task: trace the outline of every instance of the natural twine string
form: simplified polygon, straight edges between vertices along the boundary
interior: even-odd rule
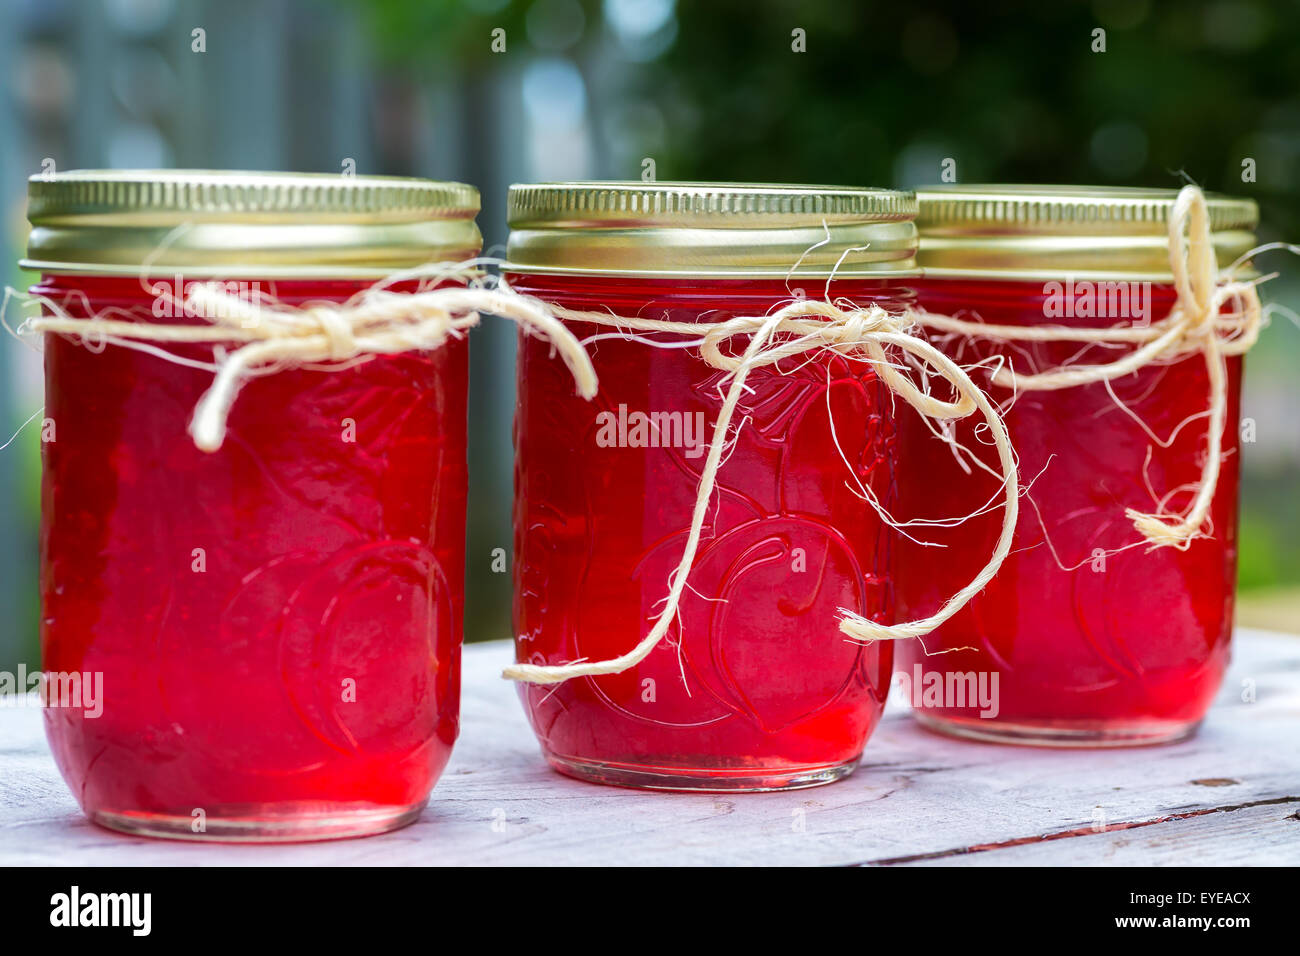
[[[543,337],[556,349],[574,377],[580,395],[588,400],[596,394],[597,377],[585,349],[565,326],[538,301],[506,290],[469,286],[440,287],[406,294],[374,287],[345,305],[318,303],[299,308],[244,299],[224,291],[219,284],[199,284],[188,291],[184,303],[185,312],[208,319],[203,325],[174,325],[99,318],[83,319],[68,316],[57,304],[42,298],[43,306],[60,314],[26,320],[18,331],[76,336],[85,341],[129,345],[136,341],[237,347],[219,359],[213,381],[197,404],[188,429],[198,449],[214,453],[223,444],[229,413],[241,385],[250,377],[288,367],[320,362],[345,362],[359,357],[438,349],[450,338],[459,338],[479,322],[481,313],[495,314],[515,321],[527,332]]]
[[[702,360],[727,374],[730,383],[716,422],[696,498],[687,545],[669,583],[669,595],[651,630],[635,648],[615,659],[558,666],[516,665],[504,671],[507,678],[536,683],[555,683],[577,676],[622,672],[645,658],[662,640],[676,616],[698,548],[733,417],[751,372],[791,357],[824,350],[871,364],[885,384],[925,416],[946,421],[980,412],[987,422],[1000,460],[1006,505],[1002,530],[990,560],[978,575],[929,618],[885,626],[841,607],[840,630],[857,641],[922,637],[954,614],[988,583],[1010,550],[1018,511],[1019,486],[1014,453],[997,409],[963,369],[930,344],[908,332],[915,325],[915,313],[892,314],[878,306],[843,309],[829,302],[798,300],[769,315],[734,318],[716,323],[676,323],[570,311],[519,295],[503,283],[498,289],[446,287],[411,294],[372,289],[344,305],[315,304],[300,308],[251,303],[210,284],[190,289],[184,303],[186,313],[210,319],[207,325],[175,325],[70,316],[47,298],[40,303],[55,315],[30,319],[22,330],[76,336],[86,341],[141,347],[142,342],[213,345],[218,358],[214,380],[197,405],[188,430],[199,448],[213,452],[221,446],[229,412],[240,385],[252,376],[313,362],[342,362],[362,356],[434,349],[478,323],[480,311],[502,315],[550,341],[571,370],[583,398],[593,398],[598,383],[589,356],[561,319],[611,325],[626,331],[674,332],[698,337]],[[956,400],[942,401],[917,386],[885,352],[891,347],[908,353],[951,384]],[[733,338],[749,338],[740,356],[728,355],[722,347]],[[223,344],[237,346],[228,354],[216,350]],[[178,362],[178,357],[159,351],[159,356]]]
[[[826,301],[798,300],[767,316],[738,317],[713,323],[678,323],[548,307],[562,319],[615,327],[626,332],[665,332],[701,336],[699,351],[704,362],[729,374],[730,382],[713,429],[708,454],[699,481],[687,542],[680,560],[669,580],[669,593],[649,632],[633,649],[615,658],[555,665],[514,664],[502,672],[507,679],[548,685],[573,678],[622,672],[644,660],[665,637],[675,618],[696,556],[735,409],[746,389],[746,379],[752,371],[807,353],[828,351],[872,365],[885,385],[927,417],[942,420],[964,418],[979,410],[987,423],[1000,460],[1005,505],[1003,526],[991,558],[977,576],[929,617],[893,625],[880,624],[841,607],[839,629],[852,639],[864,642],[925,636],[956,613],[992,579],[1010,550],[1018,514],[1019,486],[1014,453],[997,409],[963,369],[937,349],[909,332],[916,316],[909,310],[895,315],[878,306],[846,310]],[[942,401],[917,386],[886,353],[892,347],[914,356],[951,385],[957,401]],[[721,347],[734,338],[748,336],[748,342],[740,356],[727,355]]]
[[[618,673],[644,660],[666,635],[676,615],[695,557],[732,417],[750,370],[823,348],[869,362],[890,389],[927,417],[945,421],[968,416],[978,407],[988,424],[999,456],[1006,499],[1002,529],[991,558],[977,576],[929,617],[897,625],[881,625],[840,607],[840,631],[858,641],[924,636],[955,614],[990,581],[1009,552],[1018,515],[1018,480],[1014,457],[999,413],[961,367],[908,331],[916,324],[945,332],[1005,340],[1139,344],[1135,350],[1111,363],[1057,369],[1034,375],[1020,375],[1007,365],[992,373],[993,383],[1014,389],[1052,390],[1117,379],[1157,362],[1174,362],[1198,350],[1205,355],[1210,384],[1208,452],[1192,506],[1182,516],[1125,509],[1140,534],[1154,547],[1187,548],[1208,517],[1220,470],[1227,399],[1224,355],[1241,354],[1256,342],[1263,317],[1255,283],[1218,278],[1205,196],[1196,185],[1181,189],[1168,218],[1170,259],[1177,299],[1169,315],[1146,328],[1085,329],[995,326],[910,309],[896,316],[874,306],[864,310],[843,310],[828,302],[798,301],[767,317],[742,317],[715,323],[681,323],[569,310],[550,305],[551,312],[566,320],[611,326],[622,331],[703,335],[699,354],[706,363],[731,374],[731,382],[717,420],[699,487],[686,548],[670,580],[669,596],[646,636],[630,652],[608,660],[554,665],[515,664],[503,671],[506,678],[533,683],[557,683],[574,677]],[[919,389],[885,354],[884,346],[894,346],[922,360],[950,383],[960,400],[942,403]],[[728,357],[721,349],[722,342],[749,334],[749,345],[739,358]],[[1236,311],[1220,316],[1223,306],[1231,301]],[[781,332],[794,337],[773,343]]]
[[[1008,367],[993,374],[994,384],[1031,390],[1049,390],[1115,379],[1156,362],[1173,361],[1198,350],[1204,354],[1210,379],[1210,448],[1193,505],[1184,516],[1127,511],[1137,528],[1153,545],[1185,548],[1205,521],[1218,478],[1226,403],[1224,355],[1241,354],[1255,342],[1262,319],[1254,283],[1217,279],[1204,195],[1191,185],[1180,192],[1169,219],[1170,257],[1178,299],[1170,315],[1146,328],[1082,329],[995,326],[910,310],[895,315],[877,306],[843,309],[832,303],[800,299],[767,316],[738,317],[714,323],[681,323],[568,310],[536,302],[507,289],[441,288],[409,294],[376,288],[341,306],[322,304],[299,308],[250,304],[213,286],[201,286],[186,296],[186,311],[212,318],[209,326],[175,326],[56,315],[27,321],[24,328],[126,345],[143,341],[239,346],[219,359],[216,377],[196,408],[189,430],[200,449],[220,448],[228,414],[240,385],[249,377],[292,365],[436,348],[479,322],[480,311],[502,315],[550,341],[568,366],[584,399],[594,396],[598,382],[585,350],[561,320],[586,322],[630,332],[676,333],[699,337],[700,358],[730,377],[699,484],[686,548],[669,582],[669,594],[649,633],[630,651],[614,659],[552,666],[518,664],[504,670],[507,678],[534,683],[557,683],[575,677],[622,672],[645,659],[667,633],[676,615],[698,548],[733,416],[751,372],[792,357],[825,350],[871,364],[883,382],[924,416],[939,420],[963,419],[978,410],[987,423],[1000,463],[1005,504],[1002,530],[990,559],[977,576],[926,619],[885,626],[841,607],[840,631],[858,641],[922,637],[951,617],[990,581],[1009,552],[1017,520],[1019,487],[1015,458],[998,410],[960,366],[910,331],[918,324],[945,332],[1007,340],[1141,344],[1136,350],[1111,363],[1020,376]],[[957,400],[942,402],[917,386],[886,353],[890,347],[910,355],[951,384]],[[749,336],[739,357],[723,352],[724,343]],[[1238,307],[1233,316],[1218,315],[1229,300]]]
[[[1214,497],[1222,462],[1222,438],[1226,422],[1227,396],[1225,357],[1242,354],[1256,344],[1264,316],[1255,281],[1239,281],[1230,273],[1221,277],[1215,261],[1206,198],[1198,186],[1187,185],[1177,195],[1168,221],[1169,257],[1177,298],[1168,316],[1145,327],[1069,328],[1058,326],[1025,327],[993,325],[927,313],[917,315],[918,324],[944,332],[1001,341],[1124,344],[1140,346],[1109,363],[1058,368],[1035,374],[1018,374],[1009,362],[991,373],[992,383],[1015,390],[1055,390],[1115,380],[1156,363],[1173,363],[1200,351],[1206,364],[1209,382],[1207,453],[1193,501],[1184,513],[1146,512],[1127,507],[1125,514],[1152,547],[1173,547],[1185,551],[1206,522]],[[1232,303],[1232,312],[1220,314],[1227,303]]]

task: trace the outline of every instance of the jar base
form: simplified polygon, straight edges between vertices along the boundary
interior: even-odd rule
[[[741,768],[693,769],[639,765],[577,759],[548,754],[547,759],[552,767],[563,774],[592,783],[640,789],[705,792],[759,792],[804,789],[829,784],[848,776],[858,765],[860,755],[838,764],[794,767],[787,769],[759,768],[746,770]]]
[[[1191,737],[1199,728],[1201,721],[1177,722],[1172,721],[1124,724],[1115,723],[1065,722],[1035,724],[995,721],[978,718],[965,719],[934,716],[914,710],[913,717],[925,729],[952,737],[983,742],[1014,745],[1059,748],[1115,748],[1148,746],[1175,743]]]
[[[221,813],[209,813],[203,823],[203,831],[195,832],[195,817],[134,811],[95,810],[88,815],[93,822],[108,829],[136,836],[204,842],[273,843],[309,842],[353,838],[384,833],[409,825],[418,819],[427,801],[408,806],[371,808],[361,810],[342,808],[321,812],[319,803],[303,806],[301,812],[295,812],[292,806],[277,806],[273,812],[259,812],[257,807],[242,807]]]

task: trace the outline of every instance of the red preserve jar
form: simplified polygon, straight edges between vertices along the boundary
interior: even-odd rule
[[[881,712],[891,665],[891,647],[849,642],[836,627],[841,606],[881,621],[893,620],[886,537],[860,487],[888,502],[893,492],[893,428],[888,397],[869,365],[811,353],[751,372],[677,619],[650,657],[623,673],[521,687],[522,698],[547,760],[563,773],[597,782],[666,789],[757,791],[828,783],[852,771]],[[516,420],[514,614],[518,661],[546,665],[617,657],[639,644],[664,606],[670,575],[682,557],[725,375],[701,360],[694,334],[630,333],[572,320],[569,328],[587,341],[601,385],[593,403],[576,398],[567,372],[536,338],[520,336]],[[908,295],[897,279],[914,274],[913,195],[868,189],[703,184],[576,183],[511,187],[508,278],[516,290],[569,309],[702,325],[737,316],[760,316],[799,296],[896,306]],[[745,338],[727,346],[732,355],[744,350]]]
[[[433,352],[376,357],[342,367],[285,369],[250,379],[233,405],[223,446],[214,453],[200,451],[185,430],[196,402],[212,382],[213,347],[156,343],[189,365],[110,341],[45,334],[46,408],[41,538],[42,650],[46,676],[78,674],[102,687],[102,706],[47,708],[46,729],[58,766],[84,810],[96,823],[132,833],[192,839],[262,841],[346,837],[389,830],[416,819],[448,757],[457,732],[464,557],[466,345],[461,339]],[[477,191],[464,185],[399,179],[262,173],[89,171],[31,180],[29,267],[44,274],[36,289],[77,318],[103,312],[142,323],[203,324],[181,304],[192,284],[220,278],[239,298],[270,295],[289,305],[343,301],[390,272],[431,261],[467,259],[478,252]]]
[[[923,642],[899,646],[899,678],[922,725],[958,736],[1011,743],[1059,746],[1112,746],[1176,741],[1193,732],[1207,711],[1228,663],[1237,550],[1238,430],[1241,358],[1226,358],[1227,408],[1222,464],[1209,521],[1185,549],[1148,546],[1124,510],[1181,512],[1190,504],[1205,458],[1210,386],[1204,356],[1195,351],[1109,382],[1018,393],[989,383],[991,398],[1003,404],[1026,491],[1012,552],[988,588]],[[1002,326],[1104,328],[1155,323],[1168,315],[1176,300],[1169,260],[1168,220],[1177,194],[1172,190],[1023,186],[956,186],[921,190],[918,304],[929,312]],[[959,516],[976,511],[999,490],[997,479],[961,461],[910,409],[899,414],[900,514]],[[926,614],[980,567],[999,531],[999,514],[987,514],[951,528],[926,529],[922,537],[943,549],[900,541],[895,555],[901,615]],[[1021,375],[1112,361],[1132,348],[1076,342],[1028,342],[955,335],[936,342],[961,363],[1009,361]],[[1219,266],[1226,266],[1252,247],[1258,208],[1253,201],[1210,196],[1207,207]],[[996,463],[974,424],[954,422],[955,439],[989,465]]]

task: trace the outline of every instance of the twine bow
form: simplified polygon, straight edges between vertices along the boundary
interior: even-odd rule
[[[735,410],[752,371],[798,355],[825,350],[872,365],[885,385],[924,415],[941,421],[966,417],[978,410],[987,422],[1000,458],[1005,504],[1003,527],[992,556],[980,573],[930,617],[895,625],[882,625],[841,607],[840,631],[859,642],[926,635],[959,610],[994,576],[1010,549],[1018,512],[1019,487],[1014,454],[998,411],[965,371],[933,346],[909,332],[918,317],[910,311],[895,315],[877,306],[843,309],[828,301],[797,300],[770,315],[738,317],[715,323],[681,323],[571,311],[517,294],[503,282],[495,289],[454,286],[407,293],[376,285],[343,304],[317,303],[297,308],[240,298],[217,284],[196,285],[184,299],[184,312],[207,319],[200,325],[172,325],[94,317],[74,318],[48,298],[36,297],[51,315],[28,320],[21,331],[70,335],[93,341],[143,349],[173,362],[189,361],[147,343],[214,345],[215,379],[197,404],[188,429],[197,447],[215,452],[223,443],[228,415],[241,385],[251,377],[313,363],[345,363],[360,357],[435,349],[479,323],[481,311],[503,316],[549,341],[569,368],[582,398],[594,398],[598,380],[586,351],[561,320],[577,320],[629,330],[679,333],[698,338],[703,361],[725,373],[730,383],[716,422],[696,498],[687,546],[669,582],[669,595],[651,630],[633,650],[612,660],[551,666],[520,664],[505,669],[506,678],[552,684],[572,677],[620,672],[643,660],[663,638],[676,615],[698,547]],[[951,384],[956,400],[944,402],[918,386],[886,353],[891,347],[907,353]],[[739,357],[723,348],[734,339],[749,337]],[[449,278],[456,274],[445,270],[434,278]]]
[[[620,672],[644,660],[663,639],[676,616],[697,551],[733,417],[751,371],[822,349],[872,365],[883,383],[923,415],[941,421],[982,414],[998,453],[1005,504],[1002,528],[991,557],[980,573],[929,617],[894,625],[879,624],[841,607],[839,629],[853,640],[868,641],[924,636],[950,618],[990,581],[1010,551],[1018,514],[1019,485],[1014,454],[998,410],[961,367],[910,330],[917,325],[949,332],[1009,340],[1135,344],[1139,347],[1113,362],[1021,376],[1008,366],[992,374],[994,384],[1026,390],[1049,390],[1112,380],[1157,362],[1173,361],[1199,350],[1205,356],[1210,386],[1208,454],[1194,502],[1183,516],[1126,510],[1137,529],[1152,545],[1186,548],[1207,517],[1219,475],[1226,408],[1225,356],[1243,353],[1255,343],[1263,318],[1255,283],[1217,277],[1204,195],[1193,185],[1180,191],[1169,218],[1170,256],[1178,301],[1167,317],[1145,328],[1083,329],[995,326],[909,310],[897,315],[878,307],[844,308],[827,301],[798,300],[767,316],[738,317],[711,324],[659,321],[550,307],[501,288],[439,288],[410,294],[372,288],[347,304],[287,308],[249,303],[214,286],[200,286],[186,298],[186,309],[211,320],[201,326],[71,318],[46,299],[43,304],[56,314],[26,322],[30,331],[74,335],[135,347],[146,341],[237,346],[228,355],[218,349],[215,380],[197,405],[189,430],[197,446],[212,452],[222,445],[226,420],[240,385],[250,377],[290,366],[436,348],[479,322],[479,312],[496,313],[549,340],[563,358],[584,398],[593,398],[598,384],[589,356],[561,319],[631,330],[698,336],[701,360],[725,373],[729,384],[714,426],[683,555],[669,580],[669,593],[649,632],[631,651],[612,659],[551,666],[516,663],[503,672],[507,678],[539,684]],[[890,348],[906,354],[950,383],[956,400],[942,401],[923,389],[889,357]],[[749,337],[740,355],[729,354],[725,344]],[[1220,314],[1229,301],[1236,307],[1231,315]]]
[[[460,337],[480,322],[480,313],[494,314],[516,321],[520,327],[551,342],[573,375],[579,393],[588,400],[596,394],[597,378],[586,351],[569,330],[538,302],[510,291],[471,286],[440,287],[408,294],[375,287],[346,304],[313,303],[300,309],[250,300],[228,293],[218,284],[201,284],[187,292],[184,309],[207,320],[203,325],[170,325],[99,318],[81,319],[70,317],[48,299],[42,303],[56,315],[30,319],[19,329],[77,336],[127,346],[144,342],[236,346],[231,352],[218,351],[215,378],[196,405],[188,430],[198,448],[215,453],[223,444],[229,413],[241,385],[250,378],[286,367],[323,362],[340,363],[361,357],[438,349],[451,337]]]
[[[921,325],[947,332],[996,340],[1035,342],[1066,341],[1139,346],[1112,362],[1056,369],[1036,374],[1019,374],[1008,364],[990,375],[994,384],[1017,390],[1054,390],[1108,381],[1126,376],[1155,363],[1174,362],[1200,351],[1205,360],[1209,385],[1207,453],[1193,502],[1183,514],[1125,509],[1136,530],[1154,547],[1174,547],[1185,551],[1205,523],[1213,502],[1222,463],[1222,438],[1226,422],[1227,392],[1225,357],[1244,353],[1255,344],[1262,326],[1263,312],[1255,281],[1239,281],[1230,274],[1220,276],[1214,256],[1207,205],[1203,192],[1193,184],[1181,188],[1170,213],[1168,224],[1170,262],[1177,299],[1168,316],[1145,327],[1074,329],[1057,326],[1029,327],[991,325],[921,312],[917,319]],[[1232,312],[1222,312],[1232,302]]]
[[[842,309],[828,301],[798,300],[767,316],[738,317],[714,323],[684,323],[614,316],[607,313],[571,311],[551,305],[552,312],[565,319],[635,331],[672,332],[701,336],[700,357],[708,364],[727,373],[730,381],[717,418],[700,480],[686,546],[669,582],[669,593],[649,632],[631,651],[612,659],[555,665],[514,664],[502,672],[507,679],[540,684],[558,683],[575,677],[619,673],[643,661],[663,639],[675,618],[698,548],[733,416],[751,372],[797,355],[824,350],[871,364],[885,385],[924,415],[941,420],[963,418],[979,410],[988,424],[1000,461],[1005,499],[1004,521],[991,560],[970,583],[948,599],[933,616],[892,626],[874,622],[847,608],[839,608],[841,633],[862,642],[925,636],[953,615],[990,581],[1009,552],[1017,519],[1019,487],[1015,459],[999,412],[963,369],[934,347],[907,331],[915,322],[911,313],[893,314],[880,307]],[[949,383],[956,395],[955,401],[939,400],[917,386],[886,353],[890,347],[909,353]],[[728,341],[747,336],[748,341],[740,355],[728,355],[722,348]]]

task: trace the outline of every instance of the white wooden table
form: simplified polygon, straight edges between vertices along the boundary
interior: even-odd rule
[[[1051,751],[954,741],[920,730],[893,701],[856,774],[828,787],[785,793],[720,795],[650,793],[591,785],[564,778],[544,765],[512,687],[496,675],[511,653],[504,641],[467,648],[461,741],[420,822],[380,837],[316,844],[264,846],[177,843],[128,837],[100,829],[84,820],[52,763],[36,709],[0,709],[0,864],[74,865],[587,864],[1166,865],[1300,864],[1300,638],[1245,630],[1238,634],[1234,665],[1215,706],[1197,738],[1174,746],[1116,751]],[[1243,701],[1243,681],[1253,682],[1255,701]]]

